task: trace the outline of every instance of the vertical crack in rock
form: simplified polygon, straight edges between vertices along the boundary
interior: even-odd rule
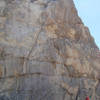
[[[37,44],[37,40],[42,29],[42,28],[40,28],[39,32],[36,33],[36,37],[34,38],[35,39],[31,49],[28,54],[25,60],[24,60],[24,63],[23,63],[23,72],[26,73],[27,68],[26,67],[27,67],[27,59],[30,58],[32,51],[34,51],[35,46]],[[42,27],[42,26],[41,26]]]

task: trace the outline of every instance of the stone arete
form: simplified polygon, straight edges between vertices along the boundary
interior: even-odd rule
[[[0,100],[85,100],[86,96],[90,96],[90,100],[100,100],[100,58],[98,55],[99,50],[95,43],[93,38],[90,34],[89,29],[86,27],[78,16],[76,9],[72,0],[0,0]]]

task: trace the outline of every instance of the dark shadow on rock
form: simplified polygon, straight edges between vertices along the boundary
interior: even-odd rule
[[[10,100],[7,96],[3,95],[4,96],[0,96],[0,100]]]

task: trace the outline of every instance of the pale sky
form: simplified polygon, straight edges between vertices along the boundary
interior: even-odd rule
[[[100,48],[100,0],[74,0],[76,7],[78,11],[78,13],[81,18],[86,26],[88,26],[92,36],[94,37],[95,41],[99,48]]]

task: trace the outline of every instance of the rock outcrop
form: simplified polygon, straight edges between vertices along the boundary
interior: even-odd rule
[[[0,0],[0,100],[85,100],[86,96],[89,96],[91,100],[100,100],[100,56],[98,56],[99,50],[95,43],[93,38],[90,34],[89,29],[86,27],[78,16],[76,9],[72,0]]]

